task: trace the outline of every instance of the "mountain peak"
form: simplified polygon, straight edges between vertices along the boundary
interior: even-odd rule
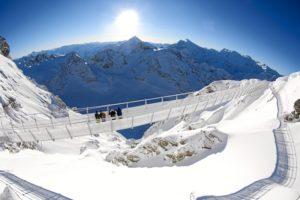
[[[179,49],[186,48],[191,48],[196,49],[201,48],[201,47],[191,41],[192,40],[187,39],[185,40],[180,40],[176,43],[170,46],[172,47],[179,48]]]
[[[139,43],[143,41],[141,40],[136,36],[131,37],[128,41],[128,42],[135,43]]]
[[[77,52],[73,51],[70,52],[65,55],[67,58],[71,58],[80,57]]]
[[[140,44],[144,42],[137,37],[138,36],[134,36],[130,38],[131,39],[126,40],[121,43],[122,46],[131,47],[135,47]]]
[[[149,43],[148,42],[144,42],[141,40],[136,36],[133,37],[129,39],[130,40],[125,41],[120,45],[123,52],[124,51],[126,53],[138,52],[141,51],[155,49],[155,47]]]
[[[67,58],[67,62],[70,63],[84,63],[84,59],[79,56],[77,52],[73,51],[71,52],[66,54],[65,57]]]

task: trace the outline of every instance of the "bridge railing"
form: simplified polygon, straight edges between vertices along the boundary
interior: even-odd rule
[[[218,92],[205,95],[195,95],[184,98],[186,99],[181,99],[177,98],[177,100],[169,101],[163,101],[155,103],[148,104],[144,104],[140,106],[132,107],[123,109],[123,117],[130,117],[130,115],[137,115],[142,114],[147,112],[151,113],[159,108],[162,109],[168,109],[175,106],[181,106],[187,104],[193,104],[199,101],[204,101],[208,99],[215,98],[217,103],[222,100],[220,96],[225,99],[231,96],[232,92],[239,91],[239,88],[234,88],[223,91]],[[61,124],[74,124],[84,122],[89,120],[89,118],[93,119],[94,112],[83,115],[69,115],[69,117],[61,118],[55,118],[47,117],[45,118],[44,114],[35,114],[31,122],[25,122],[18,124],[10,123],[6,124],[6,128],[12,129],[12,124],[16,128],[21,128],[25,129],[29,127],[30,128],[34,127],[34,126],[43,128],[44,127],[53,126],[57,126]],[[215,103],[212,100],[210,103],[211,104]],[[111,117],[107,117],[108,121]],[[119,103],[114,105],[120,105]],[[110,104],[110,106],[112,105],[114,104]]]
[[[93,112],[97,110],[109,111],[111,108],[115,108],[119,107],[124,108],[137,107],[135,106],[145,105],[153,103],[168,101],[173,100],[186,98],[188,96],[193,94],[195,92],[185,92],[187,93],[183,93],[172,95],[170,95],[152,98],[143,99],[131,101],[115,103],[111,104],[102,105],[98,106],[94,106],[81,108],[75,108],[75,111],[79,112],[83,114],[86,114],[92,111]]]
[[[105,122],[97,123],[94,117],[94,113],[89,113],[84,115],[72,113],[67,117],[63,118],[56,118],[38,117],[39,114],[34,115],[33,120],[25,123],[18,124],[11,122],[13,121],[6,120],[7,123],[2,123],[0,134],[2,133],[2,137],[6,137],[18,142],[23,141],[36,141],[53,140],[67,138],[71,138],[90,134],[93,135],[103,132],[107,132],[130,128],[142,125],[156,122],[182,116],[203,110],[229,101],[235,98],[246,95],[250,95],[255,92],[266,88],[267,84],[268,83],[248,85],[215,92],[208,94],[189,93],[189,95],[183,99],[175,95],[166,96],[162,98],[160,102],[148,103],[152,101],[147,98],[147,102],[139,106],[124,108],[122,118],[115,118],[107,117]],[[175,96],[175,100],[166,100],[167,98]],[[113,105],[121,105],[119,104],[108,104],[109,107]],[[103,106],[99,106],[95,109],[108,106],[107,105]]]

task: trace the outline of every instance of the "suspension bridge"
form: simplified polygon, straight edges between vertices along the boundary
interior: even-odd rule
[[[1,116],[0,140],[8,140],[12,142],[33,142],[46,141],[78,137],[89,135],[93,136],[105,132],[109,132],[132,128],[143,125],[180,117],[191,114],[198,113],[223,105],[233,100],[262,92],[268,88],[269,82],[259,82],[251,84],[213,92],[209,93],[201,93],[195,92],[179,94],[135,101],[76,109],[76,112],[70,111],[68,115],[64,117],[56,118],[40,113],[29,114],[31,120],[17,119],[13,120],[7,115]],[[6,171],[0,171],[0,181],[4,183],[9,187],[22,199],[64,199],[68,200],[69,198],[26,181]],[[97,122],[94,116],[94,112],[99,110],[106,111],[117,107],[123,108],[123,114],[121,118],[107,118],[105,122]]]
[[[13,120],[7,115],[1,116],[0,138],[8,140],[12,142],[34,142],[64,139],[89,135],[93,136],[106,132],[111,132],[121,130],[128,129],[147,124],[151,124],[157,122],[183,116],[197,112],[200,112],[227,103],[233,99],[263,91],[268,87],[268,82],[259,82],[251,84],[232,88],[224,90],[216,91],[209,93],[203,93],[193,92],[160,97],[135,101],[91,107],[81,108],[77,109],[76,112],[70,111],[66,117],[55,118],[39,113],[30,114],[30,119],[17,119]],[[105,121],[97,122],[94,116],[94,112],[98,110],[109,110],[116,107],[120,107],[123,111],[122,117],[117,118],[107,117]]]

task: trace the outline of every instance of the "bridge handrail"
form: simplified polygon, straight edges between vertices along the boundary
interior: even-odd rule
[[[61,125],[59,124],[63,122],[61,121],[57,121],[60,119],[65,119],[67,122],[68,118],[53,118],[51,122],[50,124],[50,122],[47,124],[43,123],[45,124],[40,124],[39,127],[45,127],[43,126],[48,127],[50,125]],[[77,119],[80,120],[80,121],[75,123],[80,123],[84,118],[84,122],[85,122],[89,119],[87,118],[85,118],[81,116],[81,117]],[[20,128],[25,129],[27,128],[23,123],[22,126],[20,124],[19,127],[15,126],[15,128]],[[12,128],[8,128],[10,129],[4,129],[7,130],[12,130]],[[205,100],[203,101],[199,100],[199,102],[204,102]],[[32,124],[33,127],[34,125],[34,123],[30,123]],[[244,88],[240,88],[241,91]],[[233,89],[238,89],[236,88],[230,88]],[[73,118],[72,116],[73,120],[75,120],[74,117]],[[110,118],[108,117],[107,119],[109,120]],[[3,128],[2,126],[2,130],[4,130]],[[228,91],[230,90],[225,90]],[[227,94],[222,94],[225,95]],[[196,97],[198,96],[193,96]],[[224,91],[223,89],[222,91]],[[157,103],[159,103],[158,101]],[[83,116],[85,116],[84,114]],[[29,124],[28,122],[27,124]],[[56,122],[53,122],[54,121]]]
[[[186,97],[187,97],[192,94],[198,93],[200,91],[190,91],[192,92],[178,93],[180,94],[169,95],[151,98],[137,100],[124,102],[115,103],[111,104],[107,104],[103,105],[86,107],[76,108],[76,111],[84,111],[96,109],[107,108],[115,106],[127,105],[129,106],[131,104],[143,102],[145,102],[145,104],[144,105],[148,103],[149,101],[158,100],[165,101],[166,98],[175,97],[178,99],[178,97],[186,95]],[[250,86],[236,86],[230,88],[218,90],[210,93],[201,94],[202,96],[209,97],[213,95],[227,91],[239,89],[242,89]],[[263,82],[261,83],[259,82],[254,84],[262,85],[264,85],[267,83]],[[125,107],[129,108],[127,106]],[[169,99],[168,101],[170,101]]]
[[[110,104],[106,104],[97,106],[92,106],[86,107],[76,108],[76,111],[82,111],[98,109],[105,108],[113,107],[115,106],[128,105],[128,108],[130,104],[145,102],[148,103],[150,101],[157,100],[161,100],[161,99],[165,100],[167,98],[173,97],[177,97],[187,95],[193,94],[195,92],[188,92],[186,93],[177,94],[173,95],[163,96],[151,98],[137,100],[124,102]]]
[[[141,99],[137,100],[120,102],[116,103],[99,105],[98,106],[94,106],[82,107],[78,108],[74,107],[75,109],[70,108],[71,110],[76,111],[84,111],[97,109],[113,107],[113,106],[128,105],[136,103],[145,102],[149,103],[148,102],[150,101],[157,100],[167,101],[165,100],[168,98],[173,97],[178,97],[186,95],[187,96],[196,93],[200,92],[198,91],[193,91],[189,92],[181,93],[178,94],[168,95],[150,98]],[[221,92],[226,91],[238,89],[240,89],[248,86],[235,86],[235,87],[219,90],[210,93],[200,94],[203,96],[210,97],[208,96],[214,95]],[[26,114],[30,116],[39,115],[46,115],[43,113],[28,113],[30,114]],[[5,115],[1,115],[0,118],[6,117]],[[167,100],[168,101],[170,101],[171,100]],[[50,114],[49,117],[50,119]]]
[[[178,114],[178,110],[183,109],[183,113],[185,113],[185,108],[188,107],[194,109],[194,112],[199,110],[199,108],[204,109],[209,105],[209,107],[215,106],[241,96],[250,95],[255,92],[266,88],[267,84],[255,84],[232,88],[225,90],[221,90],[217,92],[211,93],[209,95],[201,93],[198,95],[191,96],[190,98],[179,99],[167,101],[160,104],[161,102],[150,103],[149,105],[140,105],[129,108],[131,113],[130,116],[124,115],[124,120],[118,120],[114,121],[111,117],[106,118],[111,125],[116,123],[123,127],[122,123],[131,123],[133,128],[133,124],[140,124],[142,118],[149,117],[153,118],[155,112],[156,119],[157,121],[157,117],[162,120],[168,119],[170,114],[174,117]],[[34,134],[39,134],[38,138],[45,134],[51,135],[49,131],[54,131],[56,135],[53,138],[49,136],[52,140],[56,137],[60,138],[62,137],[56,134],[63,134],[68,133],[72,139],[73,136],[67,126],[75,128],[83,125],[88,127],[90,134],[92,134],[90,127],[90,122],[96,122],[92,113],[90,113],[83,115],[74,115],[63,118],[42,118],[37,120],[36,116],[34,116],[34,120],[24,123],[12,123],[12,120],[6,120],[6,124],[3,125],[1,120],[0,130],[3,130],[2,136],[15,137],[16,140],[22,141],[22,131],[26,135],[23,137],[28,137],[29,132],[33,136],[29,138],[36,140]],[[158,116],[161,111],[167,118],[162,118]],[[149,118],[143,120],[149,121],[151,119]],[[111,127],[110,131],[114,131],[113,127]],[[197,110],[197,108],[200,103],[201,105]],[[75,131],[73,134],[78,135]],[[127,110],[124,108],[125,113]],[[168,96],[174,96],[173,94]],[[35,133],[31,133],[32,130]],[[102,127],[106,130],[107,128]],[[172,110],[174,111],[172,115]],[[66,130],[59,130],[64,129]]]
[[[92,106],[86,107],[76,108],[77,111],[85,111],[88,109],[97,109],[104,108],[121,105],[129,105],[135,103],[143,102],[147,102],[155,100],[160,100],[165,101],[165,99],[173,97],[187,96],[199,92],[197,91],[192,91],[190,92],[180,93],[178,94],[168,95],[151,98],[140,99],[138,100],[128,101],[116,103],[111,104],[107,104],[96,106]],[[235,87],[219,90],[215,91],[211,93],[201,94],[204,96],[209,96],[213,95],[217,93],[220,93],[224,91],[227,91],[240,88],[239,86],[235,86]]]

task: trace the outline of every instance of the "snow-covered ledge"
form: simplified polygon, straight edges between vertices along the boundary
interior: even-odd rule
[[[221,151],[225,148],[227,140],[227,135],[220,132],[214,128],[198,129],[192,130],[192,126],[186,126],[186,122],[182,122],[173,128],[160,134],[143,138],[142,142],[136,143],[132,142],[129,148],[112,151],[107,155],[106,160],[118,165],[125,165],[131,167],[147,167],[178,166],[185,166],[190,165],[210,155]]]

